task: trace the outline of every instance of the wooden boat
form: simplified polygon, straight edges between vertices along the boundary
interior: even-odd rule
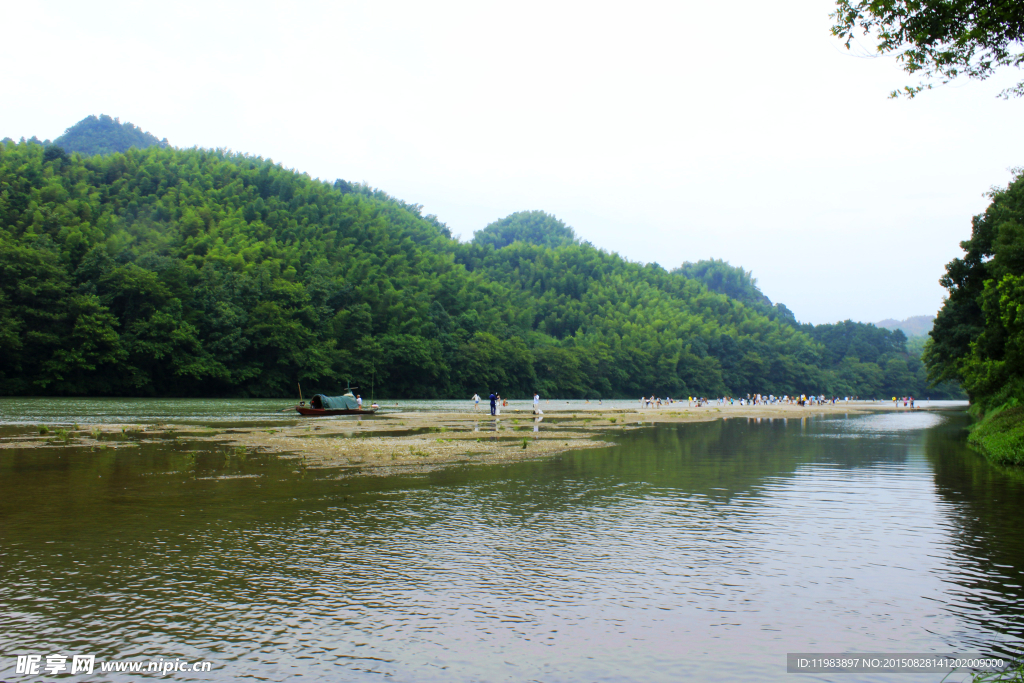
[[[362,415],[374,415],[375,410],[361,408],[355,396],[349,390],[343,396],[326,396],[318,393],[312,397],[308,406],[302,404],[295,406],[295,410],[301,415],[306,416]]]
[[[375,413],[375,410],[358,409],[317,409],[300,406],[296,406],[295,409],[300,415],[307,416],[322,416],[345,415],[371,415]]]

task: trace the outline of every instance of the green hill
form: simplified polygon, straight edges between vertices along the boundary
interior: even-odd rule
[[[878,352],[829,353],[835,339],[818,340],[814,328],[783,319],[762,301],[745,301],[713,290],[702,279],[621,258],[577,239],[572,229],[542,212],[517,213],[484,229],[470,243],[459,243],[435,216],[423,216],[419,207],[360,184],[320,182],[258,157],[156,145],[96,156],[54,154],[41,145],[9,142],[0,146],[0,393],[64,395],[292,396],[296,380],[308,391],[334,391],[347,380],[390,397],[463,397],[493,389],[513,398],[537,390],[548,396],[743,395],[749,393],[924,394],[913,364],[897,338],[867,339]]]
[[[52,142],[54,146],[60,147],[69,153],[76,152],[86,155],[105,154],[128,151],[132,147],[142,149],[153,146],[168,147],[169,143],[165,138],[161,140],[128,122],[120,123],[119,119],[104,115],[98,117],[91,115],[69,128],[59,137]]]
[[[783,304],[775,304],[760,290],[752,273],[740,267],[734,267],[721,259],[700,260],[695,263],[687,262],[673,272],[684,276],[702,281],[709,289],[726,295],[747,305],[758,309],[772,320],[776,319],[795,326],[797,322],[793,313]]]
[[[39,140],[35,135],[26,141],[23,137],[22,142],[39,145],[49,148],[47,160],[59,156],[77,152],[87,156],[120,152],[125,152],[132,148],[142,149],[153,146],[164,147],[170,146],[166,138],[161,140],[130,123],[120,123],[119,119],[104,115],[90,115],[65,131],[61,136],[54,140]],[[2,145],[14,141],[10,138],[3,138]]]
[[[474,234],[473,240],[475,244],[497,248],[503,248],[517,241],[535,245],[553,248],[571,245],[578,242],[575,232],[555,217],[541,211],[525,211],[515,213],[492,223]]]

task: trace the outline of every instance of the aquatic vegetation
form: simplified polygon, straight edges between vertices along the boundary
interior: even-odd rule
[[[46,435],[50,432],[49,431],[48,427],[45,425],[41,425],[38,431],[40,435]]]
[[[973,683],[1024,683],[1024,661],[1018,661],[1003,671],[974,674],[972,679]]]

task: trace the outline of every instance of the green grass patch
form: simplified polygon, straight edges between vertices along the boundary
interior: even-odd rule
[[[1024,683],[1024,662],[1016,662],[1008,668],[1002,671],[977,674],[974,674],[972,678],[973,683]]]
[[[981,421],[974,425],[968,438],[968,443],[980,451],[993,462],[1003,465],[1024,466],[1024,406],[1016,405],[1014,400],[1014,405],[1006,404],[988,412]]]

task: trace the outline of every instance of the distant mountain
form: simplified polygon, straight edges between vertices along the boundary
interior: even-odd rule
[[[876,327],[892,330],[901,329],[908,338],[926,335],[931,331],[935,318],[934,314],[909,317],[901,322],[893,319],[886,319],[875,323]]]
[[[106,154],[118,152],[124,152],[133,147],[142,149],[153,146],[169,147],[167,139],[160,140],[155,136],[128,122],[122,123],[116,118],[105,115],[90,115],[66,130],[64,134],[54,140],[53,145],[63,148],[67,153],[78,152],[84,155]]]

